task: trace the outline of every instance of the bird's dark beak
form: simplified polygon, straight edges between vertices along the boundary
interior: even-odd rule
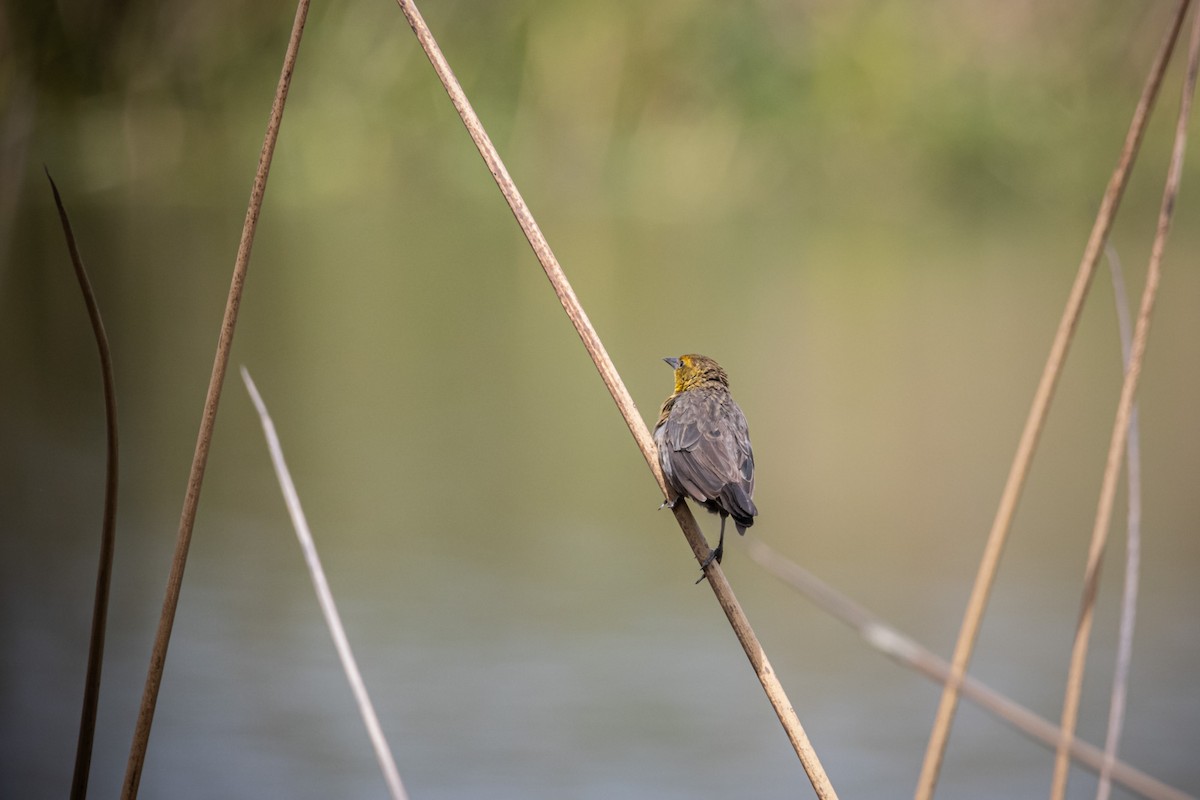
[[[679,369],[681,363],[679,359],[674,357],[667,357],[662,360],[675,369]]]

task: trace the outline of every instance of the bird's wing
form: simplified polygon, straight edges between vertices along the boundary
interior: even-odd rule
[[[716,500],[731,514],[745,518],[755,516],[756,510],[750,497],[754,484],[754,465],[747,424],[741,410],[731,399],[716,397],[692,397],[687,392],[678,398],[669,417],[660,431],[662,440],[669,448],[670,468],[677,483],[694,499],[700,502]]]

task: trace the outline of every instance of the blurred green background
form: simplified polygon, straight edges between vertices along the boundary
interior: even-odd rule
[[[701,351],[723,363],[752,426],[758,466],[756,534],[936,649],[949,654],[1005,474],[1088,230],[1171,4],[930,2],[428,2],[422,8],[648,421],[672,386],[661,357]],[[233,361],[251,369],[272,411],[360,662],[413,798],[788,797],[805,794],[803,773],[695,565],[607,394],[394,3],[313,4],[279,141],[242,309]],[[103,415],[95,353],[41,164],[62,188],[114,345],[123,447],[119,540],[92,793],[111,797],[120,786],[240,227],[293,10],[287,3],[70,2],[0,6],[0,797],[62,797],[70,782],[103,490]],[[227,382],[143,782],[144,797],[381,797],[384,789],[311,591],[250,404],[233,372]],[[1147,542],[1124,757],[1160,778],[1200,794],[1200,491],[1200,287],[1195,158],[1187,168],[1141,389]],[[1095,282],[1008,547],[973,671],[1052,720],[1058,718],[1086,551],[1121,374],[1112,292],[1104,270]],[[904,797],[914,785],[939,690],[881,658],[755,566],[734,543],[725,567],[842,797]],[[942,786],[946,797],[1039,796],[1049,786],[1052,754],[965,705],[952,736]],[[1139,295],[1177,103],[1178,69],[1169,81],[1113,239]],[[1080,732],[1103,743],[1123,553],[1123,499],[1104,575]],[[1071,796],[1092,797],[1095,778],[1076,770]]]

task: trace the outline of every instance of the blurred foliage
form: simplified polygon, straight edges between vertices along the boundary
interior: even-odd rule
[[[1023,204],[1027,190],[1089,182],[1112,161],[1113,134],[1123,122],[1164,16],[1116,3],[945,3],[916,12],[907,2],[698,4],[679,0],[593,4],[524,1],[428,3],[425,10],[495,137],[534,139],[540,159],[564,172],[559,189],[578,192],[570,202],[602,203],[616,213],[758,214],[757,197],[798,196],[804,214],[820,213],[828,198],[844,198],[843,184],[893,187],[894,202],[985,215]],[[0,95],[8,106],[32,89],[43,135],[77,124],[78,139],[63,142],[64,155],[94,148],[106,132],[122,135],[143,169],[179,170],[203,138],[223,139],[231,110],[261,101],[277,69],[287,5],[278,3],[19,2],[0,9]],[[437,93],[387,3],[315,4],[309,23],[310,51],[331,38],[336,57],[305,56],[296,83],[334,115],[338,147],[366,149],[381,168],[412,157],[387,145],[387,127],[404,126],[408,154],[461,145],[429,128],[426,117],[400,111]],[[575,180],[578,169],[597,182]]]

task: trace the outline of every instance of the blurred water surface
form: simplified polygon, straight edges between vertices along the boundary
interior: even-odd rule
[[[1096,206],[1168,6],[937,3],[919,13],[903,3],[526,3],[426,3],[424,10],[648,421],[672,386],[661,357],[695,351],[719,358],[750,421],[758,463],[758,535],[944,654],[950,651],[996,501]],[[313,7],[276,156],[234,347],[270,405],[365,677],[413,798],[785,797],[805,793],[803,775],[707,587],[692,585],[696,568],[613,406],[397,10],[383,2]],[[63,190],[114,345],[122,429],[120,533],[92,791],[109,796],[120,786],[248,188],[292,11],[281,4],[224,3],[14,10],[0,59],[7,70],[0,310],[0,797],[61,797],[70,781],[103,487],[103,418],[93,347],[39,164],[48,164]],[[385,791],[313,598],[248,400],[233,379],[226,385],[143,783],[143,797],[379,797]],[[1188,166],[1141,391],[1145,485],[1145,570],[1124,757],[1191,794],[1200,793],[1200,537],[1200,373],[1195,166]],[[1013,531],[974,665],[979,677],[1057,720],[1086,550],[1121,373],[1110,287],[1099,273]],[[731,547],[726,570],[842,797],[902,797],[914,786],[938,691],[871,652]],[[954,728],[942,786],[946,797],[1039,796],[1050,783],[1052,754],[965,705]],[[1178,82],[1171,80],[1114,239],[1139,292]],[[1123,499],[1104,575],[1080,731],[1103,742],[1123,552]],[[1075,772],[1071,797],[1091,797],[1095,778]]]

